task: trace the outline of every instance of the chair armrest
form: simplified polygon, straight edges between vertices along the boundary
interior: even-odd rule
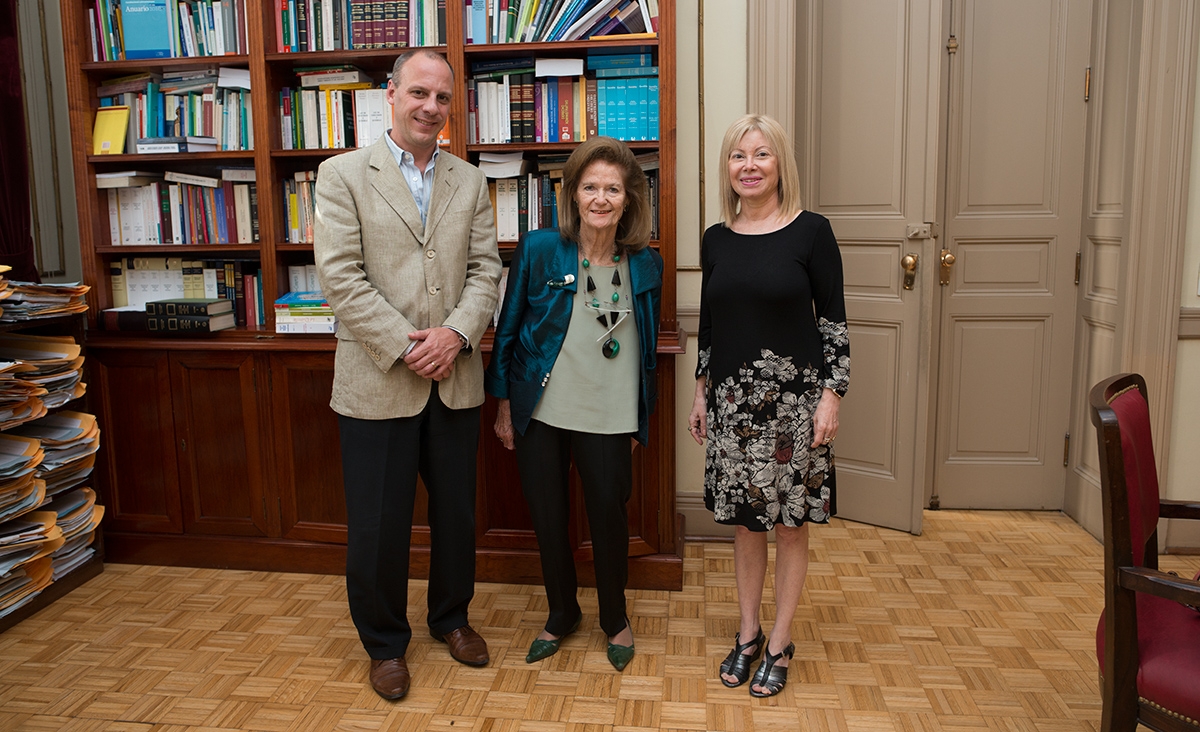
[[[1180,501],[1160,500],[1159,513],[1160,518],[1166,518],[1191,519],[1200,520],[1200,503],[1184,501]]]
[[[1134,567],[1120,567],[1119,572],[1119,584],[1127,589],[1148,594],[1189,605],[1200,607],[1200,581],[1193,580],[1146,568]]]

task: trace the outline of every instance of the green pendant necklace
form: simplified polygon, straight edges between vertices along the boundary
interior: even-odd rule
[[[605,358],[610,359],[616,358],[620,350],[620,342],[610,334],[620,322],[622,311],[614,307],[620,302],[620,295],[617,289],[621,284],[619,268],[615,268],[611,282],[614,288],[611,299],[614,308],[606,312],[602,310],[600,301],[596,296],[596,285],[589,271],[586,277],[586,290],[591,299],[589,306],[600,312],[596,319],[605,330],[608,336],[601,346],[601,351]],[[590,261],[585,257],[581,263],[586,272],[590,269]],[[619,264],[621,255],[613,255],[614,263]]]

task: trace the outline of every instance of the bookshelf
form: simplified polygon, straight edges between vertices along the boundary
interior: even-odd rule
[[[98,312],[114,304],[108,269],[115,259],[134,256],[256,261],[265,307],[288,290],[288,266],[313,262],[312,244],[289,243],[282,182],[345,149],[284,149],[278,92],[300,85],[294,68],[351,63],[382,83],[402,48],[280,52],[275,0],[244,0],[248,53],[213,57],[92,61],[88,15],[96,0],[67,0],[62,7],[84,281],[93,286],[88,338],[91,389],[97,393],[97,413],[110,433],[97,465],[99,491],[108,508],[106,543],[109,560],[339,573],[343,571],[345,533],[336,419],[328,407],[335,342],[330,336],[275,334],[270,311],[261,327],[250,325],[204,337],[160,337],[97,329]],[[466,82],[474,62],[524,57],[573,58],[600,49],[652,54],[660,78],[658,139],[628,143],[636,153],[658,153],[659,235],[653,243],[664,259],[657,407],[650,446],[639,448],[631,504],[631,586],[664,589],[682,585],[682,550],[675,506],[674,356],[684,349],[676,318],[675,247],[675,0],[658,0],[659,33],[656,38],[611,36],[591,41],[466,44],[464,27],[472,2],[438,2],[445,7],[445,44],[430,47],[447,57],[458,84],[451,108],[449,152],[473,162],[486,151],[567,155],[577,143],[468,144]],[[97,87],[115,78],[141,72],[197,71],[220,66],[249,70],[254,149],[213,152],[99,156],[91,154]],[[250,245],[114,245],[110,240],[106,192],[96,188],[96,174],[132,169],[214,175],[224,166],[255,168],[259,240]],[[512,459],[491,435],[495,406],[490,398],[482,414],[478,514],[479,580],[537,582],[539,575],[536,547]],[[424,527],[414,527],[414,572],[425,572],[427,537]],[[590,556],[583,516],[576,532],[579,559]],[[424,498],[418,498],[417,524],[425,514]],[[504,241],[501,254],[516,244]]]

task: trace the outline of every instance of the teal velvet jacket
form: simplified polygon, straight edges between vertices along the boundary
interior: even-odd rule
[[[524,434],[563,344],[570,319],[572,302],[577,290],[578,244],[561,238],[557,229],[539,229],[528,233],[519,244],[510,265],[502,309],[495,333],[491,359],[485,374],[485,391],[500,399],[509,399],[513,427],[518,434]],[[637,440],[644,445],[648,440],[649,422],[657,397],[655,375],[663,264],[661,256],[649,247],[629,255],[634,314],[642,360]]]

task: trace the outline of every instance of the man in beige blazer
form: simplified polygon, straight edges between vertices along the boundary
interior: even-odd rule
[[[447,117],[455,83],[448,63],[437,53],[419,48],[397,58],[386,94],[392,106],[392,128],[371,146],[329,159],[320,166],[317,180],[315,257],[322,289],[339,320],[331,407],[338,413],[348,522],[347,588],[351,614],[371,662],[371,685],[383,698],[400,699],[410,687],[405,655],[412,633],[406,614],[410,534],[418,473],[426,486],[431,540],[428,621],[432,637],[447,643],[452,657],[471,666],[488,663],[487,643],[468,625],[467,614],[474,587],[475,464],[483,390],[482,354],[477,346],[495,310],[500,269],[493,215],[484,175],[477,168],[437,148],[436,138]]]

